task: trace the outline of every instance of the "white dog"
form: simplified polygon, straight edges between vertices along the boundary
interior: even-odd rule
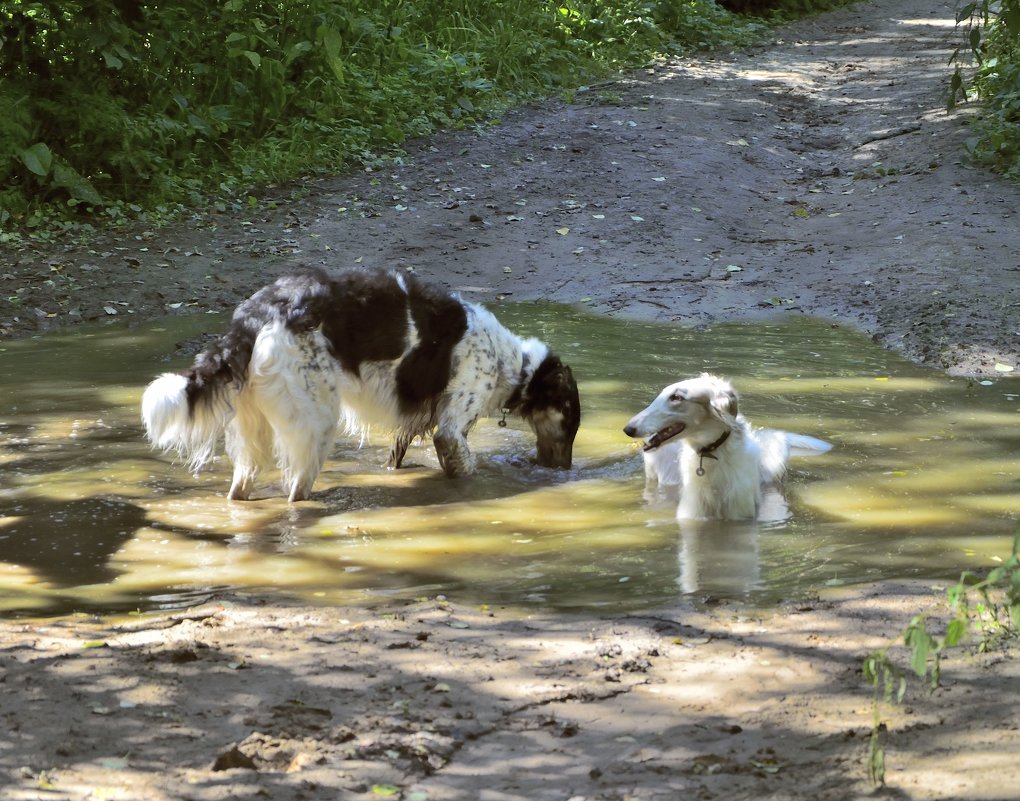
[[[389,467],[399,468],[412,439],[431,435],[442,469],[451,477],[472,473],[475,464],[465,436],[481,416],[516,414],[529,423],[536,435],[538,465],[569,469],[581,414],[577,386],[570,370],[542,341],[520,338],[502,326],[487,309],[407,275],[372,271],[352,271],[332,276],[318,269],[281,277],[240,304],[227,331],[206,347],[189,370],[158,376],[143,393],[142,417],[149,440],[157,447],[181,453],[196,470],[211,459],[223,435],[235,468],[228,498],[248,500],[259,471],[276,462],[290,501],[305,500],[332,446],[341,419],[353,433],[372,424],[395,432]]]
[[[728,382],[716,376],[703,375],[665,387],[648,407],[631,419],[623,430],[628,436],[645,439],[644,452],[646,477],[650,483],[681,486],[677,516],[681,519],[751,520],[758,517],[764,489],[782,480],[789,455],[813,455],[827,452],[832,445],[816,438],[771,430],[755,430],[738,411],[738,395]]]

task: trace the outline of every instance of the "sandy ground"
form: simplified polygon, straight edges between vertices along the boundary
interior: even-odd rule
[[[0,770],[5,799],[108,799],[201,801],[398,798],[503,801],[734,799],[1011,799],[1020,781],[1020,663],[1008,653],[957,654],[947,661],[939,691],[912,681],[903,706],[882,705],[888,784],[877,791],[867,779],[867,746],[873,719],[872,695],[859,670],[865,653],[888,644],[919,609],[937,611],[938,592],[918,585],[887,584],[767,612],[728,604],[700,610],[688,605],[628,616],[523,615],[508,609],[470,609],[441,599],[376,610],[292,608],[240,597],[178,615],[116,622],[80,619],[3,623]]]
[[[0,254],[0,334],[20,337],[82,320],[139,318],[227,309],[268,279],[297,264],[406,266],[483,301],[544,297],[613,314],[694,324],[813,313],[862,330],[917,361],[960,374],[1008,379],[1017,364],[1020,332],[1020,190],[965,161],[966,112],[943,112],[954,8],[935,0],[885,1],[820,16],[778,32],[772,45],[754,52],[665,63],[579,93],[573,102],[523,108],[485,131],[445,134],[412,149],[402,163],[280,190],[246,211],[196,219],[172,228]],[[912,683],[905,706],[885,707],[888,786],[873,791],[865,766],[873,706],[859,667],[868,650],[893,642],[914,613],[939,610],[939,588],[888,583],[786,609],[680,605],[641,616],[564,616],[463,608],[453,599],[365,610],[294,608],[254,597],[235,597],[185,615],[116,621],[85,618],[0,622],[0,798],[7,799],[478,799],[482,800],[597,799],[1007,799],[1020,794],[1020,670],[1010,651],[955,655],[946,663],[944,687],[932,694]]]

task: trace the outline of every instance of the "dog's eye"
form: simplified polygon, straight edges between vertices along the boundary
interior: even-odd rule
[[[685,398],[682,393],[678,390],[669,397],[669,401],[673,403],[678,403],[683,402]]]

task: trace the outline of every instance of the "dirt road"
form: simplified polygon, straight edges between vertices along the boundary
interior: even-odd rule
[[[502,126],[443,135],[412,149],[403,163],[272,192],[252,208],[80,247],[3,253],[0,334],[16,336],[82,319],[141,317],[226,308],[291,265],[414,267],[420,274],[461,287],[475,300],[541,297],[588,305],[607,313],[675,320],[686,325],[762,316],[813,314],[858,327],[915,360],[962,374],[1003,374],[996,364],[1016,368],[1020,343],[1020,189],[968,163],[963,150],[968,110],[949,115],[944,111],[948,56],[954,45],[953,6],[935,0],[907,0],[854,6],[778,31],[772,45],[754,52],[668,62],[580,92],[571,104],[554,102],[510,112]]]
[[[692,323],[809,313],[857,326],[918,361],[960,373],[1005,377],[1017,363],[1020,297],[1020,191],[965,161],[963,112],[947,117],[942,107],[954,7],[931,0],[856,5],[779,31],[773,44],[755,52],[669,62],[578,93],[572,104],[554,102],[513,112],[498,128],[442,135],[414,149],[402,164],[309,183],[251,208],[92,245],[3,254],[0,333],[14,337],[81,320],[189,313],[229,307],[268,278],[295,264],[400,266],[457,286],[476,300],[543,297],[619,314]],[[467,609],[444,599],[371,610],[290,608],[255,598],[232,598],[185,616],[113,622],[87,619],[0,623],[0,786],[5,799],[255,800],[400,798],[411,801],[845,799],[873,797],[865,768],[872,699],[858,669],[867,650],[891,642],[913,614],[937,607],[937,588],[886,584],[775,611],[679,605],[635,617],[528,615],[509,609]],[[889,785],[878,798],[1007,799],[1020,787],[1020,677],[1013,653],[995,651],[946,663],[945,688],[930,696],[915,683],[903,708],[886,708]]]

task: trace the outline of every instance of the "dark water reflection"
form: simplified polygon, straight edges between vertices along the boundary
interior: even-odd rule
[[[658,604],[684,593],[749,597],[762,602],[808,593],[819,586],[896,577],[955,578],[961,569],[988,566],[1007,552],[1020,506],[1020,382],[1006,379],[986,386],[918,369],[851,332],[799,317],[781,325],[732,325],[700,330],[600,318],[562,307],[511,304],[496,310],[512,329],[548,339],[571,365],[580,379],[585,416],[575,448],[577,465],[569,475],[535,469],[522,459],[532,439],[521,427],[502,429],[485,420],[471,436],[482,467],[472,480],[448,481],[439,474],[431,447],[412,447],[406,471],[384,472],[388,441],[380,436],[362,448],[341,440],[310,502],[289,507],[268,483],[247,505],[225,502],[230,468],[222,462],[196,479],[143,443],[137,408],[142,387],[156,373],[191,361],[175,345],[224,324],[221,316],[186,317],[135,327],[84,328],[0,345],[0,610],[41,612],[185,605],[228,589],[270,591],[319,603],[350,603],[440,593],[468,602],[536,604],[551,607],[633,609]],[[828,456],[796,461],[785,498],[790,516],[772,524],[677,524],[669,497],[645,497],[639,452],[619,429],[664,385],[704,370],[728,375],[744,394],[744,410],[754,423],[824,437],[837,445]]]

